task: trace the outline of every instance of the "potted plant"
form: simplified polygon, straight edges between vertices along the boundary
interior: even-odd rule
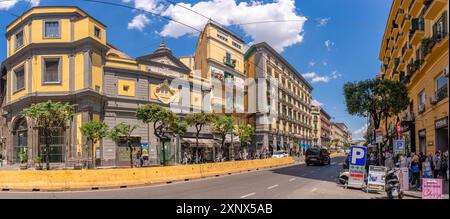
[[[20,152],[19,155],[20,163],[21,161],[20,168],[22,170],[24,170],[28,168],[28,153],[24,151],[25,152]]]
[[[42,157],[38,156],[36,156],[34,160],[35,164],[37,164],[35,168],[37,170],[41,170],[43,169],[42,162],[42,160],[43,162]]]

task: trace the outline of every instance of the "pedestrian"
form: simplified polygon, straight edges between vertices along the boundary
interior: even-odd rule
[[[400,167],[401,168],[406,168],[408,167],[408,163],[407,160],[403,154],[401,154],[399,159]]]
[[[432,172],[430,163],[428,159],[429,158],[425,158],[425,162],[422,163],[422,177],[425,178],[432,178]]]
[[[434,178],[439,178],[437,177],[441,175],[441,169],[440,171],[441,165],[441,160],[440,153],[438,150],[435,154],[435,156],[433,158],[433,164],[434,168],[433,173]]]
[[[440,169],[441,171],[441,175],[445,181],[448,181],[447,171],[448,169],[448,155],[444,152],[443,154],[442,152],[441,161],[441,165]]]
[[[376,165],[376,157],[374,152],[373,151],[370,155],[370,165]]]
[[[420,189],[420,166],[419,157],[416,155],[415,155],[411,163],[411,167],[410,167],[412,174],[412,184],[416,189]]]
[[[395,167],[394,163],[393,156],[388,153],[386,155],[385,164],[385,168],[386,166],[388,170],[391,169],[393,169]]]
[[[0,152],[0,167],[3,167],[3,156]]]

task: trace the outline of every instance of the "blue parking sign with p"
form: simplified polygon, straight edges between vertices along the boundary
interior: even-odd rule
[[[358,146],[352,146],[350,152],[350,158],[349,163],[350,165],[361,166],[365,166],[366,158],[366,147]]]

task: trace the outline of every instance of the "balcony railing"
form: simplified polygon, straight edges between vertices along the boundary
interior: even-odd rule
[[[437,90],[435,93],[437,103],[438,102],[439,102],[444,99],[448,97],[447,89],[447,85],[444,86],[438,89]]]

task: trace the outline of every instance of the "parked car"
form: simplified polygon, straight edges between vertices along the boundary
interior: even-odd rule
[[[281,151],[277,151],[273,153],[272,158],[281,158],[288,157],[288,156],[287,152]]]
[[[308,166],[312,164],[316,164],[325,165],[325,164],[329,165],[331,161],[330,154],[328,150],[323,148],[308,148],[305,154],[305,162],[307,165]]]

